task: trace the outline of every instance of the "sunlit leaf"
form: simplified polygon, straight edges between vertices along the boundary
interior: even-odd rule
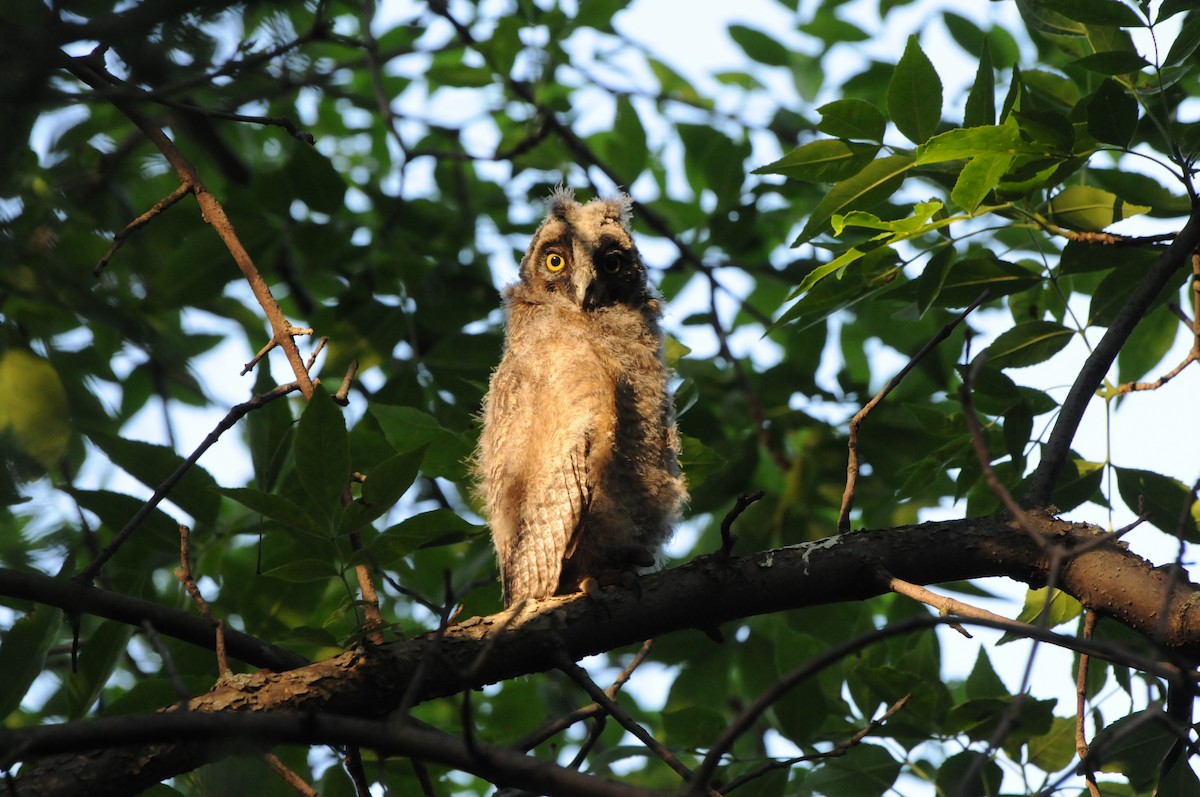
[[[816,110],[822,115],[818,130],[833,137],[847,139],[859,139],[878,142],[882,140],[886,127],[886,119],[880,110],[870,103],[857,98],[846,98],[827,103]]]
[[[1130,217],[1146,213],[1151,208],[1126,202],[1110,192],[1084,185],[1072,185],[1063,189],[1047,204],[1048,217],[1055,223],[1073,229],[1088,231],[1100,231],[1117,222]]]
[[[912,156],[905,155],[892,155],[873,161],[853,176],[834,185],[812,211],[804,228],[795,243],[802,243],[823,232],[826,224],[834,213],[851,210],[869,210],[887,198],[899,188],[913,164]]]

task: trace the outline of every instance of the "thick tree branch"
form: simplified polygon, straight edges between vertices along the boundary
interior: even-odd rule
[[[1151,304],[1178,269],[1187,263],[1200,242],[1200,208],[1193,208],[1187,223],[1167,248],[1163,251],[1131,294],[1083,365],[1062,405],[1057,421],[1042,451],[1040,462],[1030,478],[1023,503],[1031,507],[1047,507],[1067,459],[1073,439],[1089,403],[1115,359],[1137,325],[1144,317]]]
[[[608,588],[597,601],[571,595],[527,604],[515,618],[511,612],[470,619],[439,634],[429,634],[379,647],[352,650],[331,659],[283,673],[257,673],[220,686],[189,703],[193,712],[294,711],[376,717],[401,705],[419,667],[424,669],[413,702],[456,694],[462,690],[556,667],[560,649],[575,660],[668,633],[787,609],[868,598],[889,590],[879,571],[917,585],[990,576],[1005,576],[1040,586],[1049,578],[1051,556],[1008,518],[990,517],[930,523],[888,530],[859,532],[739,557],[710,556],[640,579],[640,593]],[[1104,530],[1029,512],[1026,520],[1064,554],[1056,584],[1090,608],[1150,637],[1160,636],[1162,646],[1188,658],[1200,657],[1200,587],[1177,582],[1115,541],[1089,546]],[[64,794],[49,788],[69,770],[88,783],[128,784],[173,776],[229,752],[190,745],[166,744],[120,753],[100,751],[36,763],[22,772],[18,794]]]

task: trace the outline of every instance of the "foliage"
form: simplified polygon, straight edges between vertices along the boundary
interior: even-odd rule
[[[70,12],[30,0],[0,10],[7,139],[0,151],[0,496],[0,561],[6,572],[77,576],[115,593],[181,610],[194,604],[178,582],[180,522],[190,526],[190,567],[211,610],[239,631],[317,662],[357,645],[415,637],[449,621],[500,611],[491,547],[467,478],[478,408],[503,338],[497,286],[511,280],[547,193],[560,181],[589,196],[627,188],[636,200],[635,231],[666,300],[691,505],[672,563],[721,548],[721,520],[743,493],[766,492],[737,519],[738,553],[812,542],[847,527],[888,529],[949,512],[974,518],[1001,511],[1006,495],[1108,525],[1122,500],[1172,542],[1162,563],[1187,562],[1200,530],[1193,475],[1076,452],[1083,409],[1145,413],[1141,390],[1176,390],[1200,351],[1189,256],[1200,238],[1192,177],[1200,143],[1190,119],[1200,92],[1200,14],[1180,0],[993,3],[880,2],[875,18],[834,0],[771,10],[796,31],[733,22],[725,32],[747,59],[735,70],[694,72],[658,52],[660,32],[631,29],[650,3],[458,2],[409,3],[83,4]],[[1073,702],[1034,697],[1009,647],[967,648],[928,629],[867,644],[782,694],[727,749],[713,780],[744,795],[930,793],[977,794],[1080,787]],[[0,648],[0,713],[10,731],[66,720],[144,714],[214,686],[214,655],[192,643],[14,590],[1,572],[5,633]],[[660,638],[619,705],[691,770],[744,709],[792,671],[849,639],[928,611],[893,593],[743,619],[726,627],[724,645],[687,631]],[[1176,745],[1195,736],[1177,703],[1162,710],[1162,675],[1093,658],[1086,674],[1092,770],[1117,793],[1195,793],[1200,784]],[[503,746],[593,699],[553,672],[505,681],[471,697],[430,700],[409,709],[418,721]],[[647,789],[681,789],[680,777],[612,720],[536,742],[532,755]],[[1082,635],[1107,594],[1059,591],[1051,565],[1043,573],[1002,573],[1033,584],[1021,620]],[[393,793],[490,794],[489,781],[416,756],[364,768]],[[226,758],[156,788],[159,794],[290,793],[267,765]],[[853,509],[842,503],[850,417],[941,329],[947,334],[862,421]],[[322,384],[313,391],[277,350],[237,376],[285,319],[314,331],[298,343]],[[199,213],[193,198],[218,203],[283,311],[277,319],[249,285],[208,204]],[[279,754],[323,795],[354,792],[343,768],[313,769],[293,747]],[[1147,660],[1161,654],[1114,619],[1100,621],[1095,636]],[[636,651],[618,648],[587,663],[605,686]],[[382,616],[360,592],[359,572],[372,573]],[[193,464],[183,462],[214,428],[222,441]],[[992,588],[958,580],[947,587],[971,601]],[[191,164],[202,183],[184,184],[169,149]],[[137,231],[125,227],[166,197],[172,200]],[[269,393],[292,379],[309,399]],[[926,557],[954,563],[953,538]],[[934,35],[953,41],[954,57],[935,51]],[[1070,692],[1075,671],[1046,676]],[[167,502],[141,507],[159,486]]]

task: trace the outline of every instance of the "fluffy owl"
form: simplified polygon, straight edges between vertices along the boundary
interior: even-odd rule
[[[474,467],[497,554],[505,605],[577,591],[653,565],[660,546],[669,537],[686,494],[679,466],[679,444],[660,331],[661,301],[654,295],[629,229],[632,200],[627,196],[578,204],[569,188],[559,188],[551,195],[547,213],[521,262],[520,281],[503,291],[508,318],[504,354],[491,379],[482,414],[483,427]]]

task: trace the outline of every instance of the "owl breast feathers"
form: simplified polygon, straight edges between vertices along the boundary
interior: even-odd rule
[[[576,591],[585,579],[607,580],[654,564],[660,547],[670,535],[685,496],[667,367],[662,360],[661,303],[654,295],[629,230],[631,200],[626,196],[579,205],[568,188],[553,193],[547,214],[522,260],[519,281],[504,292],[507,315],[505,350],[484,402],[482,433],[474,464],[498,559],[505,605]]]

